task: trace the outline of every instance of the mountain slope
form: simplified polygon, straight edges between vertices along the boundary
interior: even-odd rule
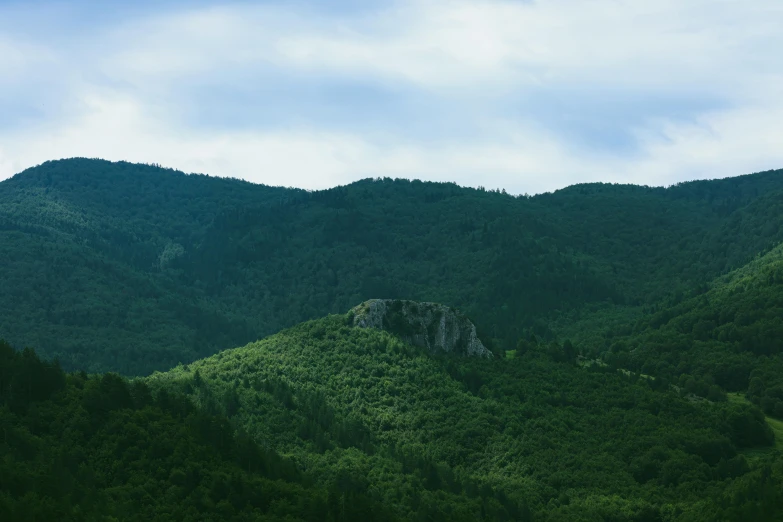
[[[137,521],[160,520],[195,521],[200,520],[275,521],[279,520],[316,521],[339,514],[338,504],[325,488],[313,488],[312,481],[289,461],[240,434],[236,434],[224,417],[202,413],[183,397],[161,392],[153,396],[142,382],[128,383],[115,374],[92,377],[76,374],[64,375],[58,367],[41,361],[30,350],[19,354],[0,341],[0,481],[0,519],[7,521]],[[348,510],[357,520],[371,513],[382,519],[370,498],[356,495]]]
[[[150,166],[81,159],[45,163],[0,183],[0,257],[3,269],[0,273],[0,335],[15,344],[35,346],[45,355],[59,357],[66,367],[96,371],[112,369],[127,373],[143,373],[195,358],[252,338],[243,319],[232,317],[196,290],[182,285],[165,270],[173,259],[199,244],[216,214],[226,206],[282,201],[291,191],[266,187],[239,181],[190,175]]]
[[[184,174],[151,166],[77,159],[45,163],[0,184],[0,335],[17,345],[34,345],[46,356],[58,357],[65,367],[141,375],[237,346],[310,318],[343,311],[370,298],[397,298],[440,302],[459,307],[474,318],[482,339],[498,352],[511,349],[531,331],[550,339],[553,317],[607,302],[619,305],[649,305],[674,292],[687,292],[750,260],[755,253],[783,240],[781,203],[783,199],[783,176],[777,171],[723,180],[678,185],[669,189],[599,184],[581,185],[528,199],[447,184],[400,180],[368,180],[320,192],[265,187],[236,180]]]
[[[772,435],[759,410],[736,404],[693,403],[647,379],[629,378],[618,372],[581,368],[557,345],[535,347],[513,360],[432,356],[385,331],[352,327],[352,317],[338,315],[305,323],[263,340],[146,379],[152,388],[188,394],[202,410],[225,414],[261,444],[292,458],[299,466],[327,483],[343,473],[381,495],[379,501],[403,519],[428,516],[430,520],[484,519],[589,520],[654,520],[676,513],[684,519],[703,520],[701,512],[721,513],[717,500],[734,479],[750,471],[746,460],[736,452],[741,447],[772,444]]]
[[[626,322],[624,335],[617,326],[604,331],[594,326],[591,331],[587,324],[601,324],[600,312],[570,326],[568,331],[585,351],[616,366],[666,378],[704,397],[713,382],[726,390],[748,392],[749,397],[768,413],[783,417],[783,316],[783,243],[742,267],[694,291],[689,297],[673,299],[659,305],[649,314],[632,318]]]

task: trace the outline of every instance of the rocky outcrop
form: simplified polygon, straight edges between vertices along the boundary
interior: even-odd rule
[[[488,358],[494,356],[476,336],[476,329],[472,322],[456,310],[437,303],[376,299],[365,302],[351,310],[354,327],[382,329],[399,336],[414,345],[428,349],[431,353],[444,352],[463,356],[484,357]]]

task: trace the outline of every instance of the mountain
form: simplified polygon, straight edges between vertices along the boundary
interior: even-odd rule
[[[185,174],[153,166],[82,159],[48,162],[0,182],[0,336],[19,346],[34,346],[46,357],[58,357],[65,368],[142,375],[252,341],[308,319],[344,311],[370,298],[388,298],[438,302],[458,307],[475,320],[480,337],[497,353],[512,349],[531,332],[546,339],[557,337],[556,321],[568,314],[609,303],[620,307],[651,306],[672,294],[691,292],[782,241],[783,177],[779,171],[659,188],[598,184],[579,185],[532,198],[442,184],[377,178],[318,192],[260,186],[237,180]]]
[[[0,342],[0,515],[3,520],[102,520],[377,521],[603,520],[644,521],[775,520],[783,504],[783,464],[771,448],[772,434],[759,411],[746,403],[693,401],[661,382],[601,366],[579,364],[567,345],[536,343],[512,359],[436,355],[382,329],[353,326],[355,314],[331,316],[301,324],[260,341],[167,372],[129,381],[113,373],[88,377],[84,372],[64,374],[57,364],[40,360],[32,350],[17,351]]]
[[[76,159],[45,163],[0,183],[0,339],[0,391],[0,520],[361,520],[710,521],[779,520],[783,509],[783,461],[780,457],[783,408],[783,293],[783,171],[657,188],[601,184],[580,185],[533,197],[408,180],[372,179],[320,192],[270,187],[140,165]]]
[[[733,392],[744,392],[768,414],[783,418],[783,271],[783,244],[741,267],[692,292],[689,296],[676,296],[668,301],[657,304],[650,313],[633,321],[626,321],[627,331],[622,333],[616,329],[580,328],[581,324],[601,324],[600,314],[590,316],[570,327],[575,341],[589,354],[615,366],[667,378],[694,393],[719,396],[715,387]],[[592,333],[582,337],[579,331]]]
[[[226,416],[261,445],[293,460],[323,487],[343,480],[349,493],[368,494],[392,516],[407,520],[661,520],[676,513],[677,520],[714,520],[729,513],[723,499],[764,465],[745,458],[743,448],[769,447],[773,436],[759,411],[747,405],[691,400],[659,382],[617,372],[606,367],[577,365],[574,353],[555,343],[540,344],[512,359],[436,355],[384,330],[354,326],[354,314],[333,316],[304,323],[262,340],[143,380],[153,390],[187,395],[200,410]]]
[[[46,163],[0,183],[0,256],[4,270],[0,271],[0,337],[21,345],[36,346],[42,354],[59,357],[65,367],[92,371],[112,369],[130,373],[143,373],[152,368],[162,368],[199,356],[198,347],[210,346],[201,356],[246,340],[244,320],[231,317],[196,289],[185,287],[165,272],[172,260],[201,242],[216,215],[226,206],[239,206],[265,202],[278,205],[293,191],[265,187],[244,182],[198,175],[188,175],[151,166],[81,159]]]
[[[312,485],[292,461],[258,445],[245,434],[237,433],[225,417],[207,414],[195,408],[185,397],[161,391],[153,396],[148,386],[140,381],[129,383],[114,373],[91,377],[81,374],[64,374],[57,365],[40,360],[33,351],[16,352],[0,341],[0,454],[0,519],[4,521],[132,521],[165,520],[189,521],[213,519],[245,521],[271,520],[319,521],[340,512],[333,495]],[[374,506],[355,497],[351,512],[367,515]]]

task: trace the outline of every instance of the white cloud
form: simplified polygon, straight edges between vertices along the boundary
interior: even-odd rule
[[[267,61],[286,66],[331,73],[373,74],[404,80],[432,88],[496,85],[507,81],[516,86],[554,81],[585,81],[622,86],[634,85],[651,88],[692,86],[703,90],[705,81],[719,75],[724,81],[742,80],[742,72],[757,72],[761,64],[780,67],[774,43],[783,43],[777,22],[783,17],[783,5],[773,1],[744,2],[737,0],[662,0],[642,4],[626,0],[556,0],[537,2],[443,0],[399,3],[394,7],[340,20],[274,7],[218,7],[131,23],[114,35],[127,41],[127,47],[116,59],[117,69],[134,73],[175,75]]]
[[[240,177],[269,184],[321,188],[379,175],[458,181],[462,184],[506,188],[512,192],[539,192],[581,181],[620,181],[663,185],[686,179],[721,176],[783,166],[783,100],[783,61],[777,52],[783,45],[778,23],[783,17],[783,4],[774,0],[758,0],[750,4],[736,0],[664,0],[642,3],[625,0],[555,0],[535,2],[438,0],[401,2],[382,9],[330,16],[285,4],[273,7],[234,5],[153,15],[68,38],[69,45],[52,45],[43,40],[24,44],[0,37],[0,68],[14,72],[14,81],[23,83],[29,72],[48,66],[61,74],[51,86],[65,101],[46,118],[18,127],[0,129],[0,179],[33,164],[57,157],[85,156],[160,163],[185,170]],[[195,84],[231,85],[270,69],[300,73],[303,82],[317,82],[326,77],[352,81],[379,81],[449,105],[464,121],[459,135],[440,134],[421,137],[390,130],[380,135],[344,126],[334,127],[314,119],[276,126],[232,128],[230,120],[218,129],[193,125],[187,115],[197,109],[181,100],[181,86]],[[550,91],[630,93],[643,101],[644,96],[720,100],[722,105],[684,119],[657,108],[625,130],[636,142],[633,152],[591,148],[575,143],[557,124],[512,111],[512,99],[539,96]],[[364,115],[357,111],[345,119],[360,121]]]
[[[704,115],[694,124],[661,122],[655,134],[647,131],[642,136],[646,159],[630,165],[641,179],[650,179],[667,185],[685,179],[722,177],[783,167],[783,129],[780,124],[783,114],[783,102],[772,102],[759,106],[751,106]]]
[[[660,124],[660,133],[640,133],[644,155],[626,160],[606,154],[572,154],[566,145],[540,128],[509,127],[503,144],[444,144],[432,147],[402,140],[382,144],[357,135],[306,129],[266,132],[251,131],[214,133],[169,127],[135,101],[108,93],[96,93],[83,101],[88,110],[81,119],[64,126],[42,126],[25,134],[0,136],[0,179],[50,157],[80,156],[163,164],[187,171],[238,177],[271,185],[325,188],[367,177],[388,176],[459,182],[463,185],[505,188],[513,193],[550,191],[575,182],[602,181],[669,184],[686,178],[719,177],[783,165],[783,131],[778,124],[783,115],[783,108],[745,110],[708,116],[696,124]],[[42,142],[47,144],[46,157],[38,150]],[[777,156],[770,157],[770,150],[778,149]],[[9,161],[8,150],[15,152]]]
[[[10,160],[7,151],[13,150],[16,158],[29,165],[44,160],[38,148],[42,141],[47,142],[47,153],[52,157],[80,156],[165,164],[188,171],[240,177],[265,184],[317,188],[326,188],[361,178],[378,176],[419,177],[442,180],[456,180],[467,185],[485,184],[481,170],[507,174],[535,166],[533,151],[540,155],[546,147],[551,160],[558,156],[553,144],[525,142],[520,138],[514,150],[491,146],[426,148],[409,143],[377,144],[355,135],[313,130],[299,130],[268,132],[230,132],[214,134],[191,130],[170,128],[132,99],[109,93],[94,93],[82,101],[87,110],[82,118],[62,126],[43,125],[24,134],[1,136],[5,151],[0,148],[0,177],[7,177],[20,169],[19,160]]]

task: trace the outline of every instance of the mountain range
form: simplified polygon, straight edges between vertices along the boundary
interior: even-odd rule
[[[783,511],[783,357],[783,170],[662,187],[593,183],[533,196],[400,179],[369,179],[323,191],[271,187],[131,163],[72,158],[44,163],[0,183],[0,340],[0,413],[4,436],[0,450],[0,520],[128,520],[779,520]]]
[[[389,298],[439,302],[463,309],[476,323],[482,338],[499,350],[512,348],[527,331],[549,338],[558,337],[551,324],[560,316],[603,306],[650,308],[669,298],[689,295],[783,241],[783,177],[780,171],[659,188],[601,184],[577,185],[551,194],[523,197],[438,183],[375,178],[319,192],[260,186],[237,180],[184,174],[151,166],[82,159],[48,162],[0,183],[0,229],[4,270],[0,275],[6,303],[0,310],[0,335],[13,344],[35,346],[41,355],[58,358],[65,368],[142,375],[252,341],[308,319],[345,311],[370,298]]]

